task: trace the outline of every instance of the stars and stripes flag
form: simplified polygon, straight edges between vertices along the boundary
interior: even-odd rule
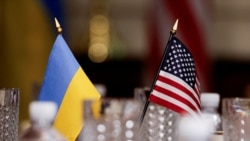
[[[200,87],[201,91],[211,91],[212,87],[211,71],[212,72],[211,56],[209,53],[209,43],[210,39],[209,37],[211,29],[211,15],[213,8],[213,2],[211,1],[191,0],[193,1],[185,0],[158,0],[152,3],[152,8],[150,9],[149,18],[148,28],[149,30],[148,34],[149,38],[149,44],[147,60],[147,71],[145,71],[146,84],[150,85],[154,79],[154,74],[158,71],[159,64],[154,62],[160,62],[162,54],[165,48],[166,42],[166,38],[169,34],[169,32],[161,32],[164,31],[168,31],[177,18],[179,19],[178,36],[185,44],[189,49],[192,53],[193,57],[196,61],[196,70],[199,75]],[[189,38],[194,37],[196,38]]]
[[[195,64],[194,59],[191,53],[185,45],[176,37],[172,37],[167,46],[167,48],[163,58],[161,66],[160,66],[158,75],[156,79],[155,83],[152,88],[152,91],[149,98],[150,101],[155,103],[166,107],[178,113],[183,114],[187,114],[194,115],[200,112],[201,106],[200,107],[199,85],[199,81],[196,72]]]

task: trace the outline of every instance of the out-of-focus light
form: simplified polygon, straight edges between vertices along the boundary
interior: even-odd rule
[[[89,44],[88,55],[91,61],[98,63],[100,63],[105,61],[109,55],[108,54],[110,38],[109,27],[109,21],[107,17],[103,15],[99,14],[94,16],[93,16],[90,21],[90,40]]]
[[[100,35],[107,34],[109,30],[109,20],[107,19],[108,18],[102,15],[95,15],[90,21],[90,32],[96,34],[96,35]]]
[[[101,43],[107,46],[108,48],[109,42],[109,36],[108,35],[98,36],[90,35],[90,46],[97,43]]]
[[[94,62],[99,63],[104,62],[108,56],[108,51],[107,47],[104,44],[98,43],[91,45],[88,51],[88,55],[90,59]]]

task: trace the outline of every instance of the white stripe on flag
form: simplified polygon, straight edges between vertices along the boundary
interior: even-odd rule
[[[182,108],[183,109],[189,113],[190,115],[194,115],[194,116],[198,114],[192,110],[194,109],[192,109],[184,103],[181,102],[177,100],[172,97],[170,97],[166,95],[155,90],[153,90],[152,93],[153,95],[163,100],[171,103],[177,106],[178,107]],[[196,111],[199,113],[200,113],[200,110]]]
[[[188,95],[182,91],[171,85],[170,85],[158,80],[156,83],[156,85],[162,88],[170,91],[176,94],[190,102],[196,109],[198,111],[200,109],[196,102]]]
[[[182,85],[190,91],[196,99],[197,101],[201,101],[200,100],[197,93],[185,82],[181,79],[171,74],[161,70],[159,74],[159,75],[168,79],[170,79],[175,82],[181,85]]]

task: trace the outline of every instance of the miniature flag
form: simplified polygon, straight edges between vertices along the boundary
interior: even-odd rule
[[[82,120],[83,122],[82,113],[82,104],[84,99],[97,99],[101,97],[98,92],[78,63],[70,49],[61,35],[59,34],[56,39],[51,52],[49,58],[45,75],[39,98],[40,101],[53,101],[57,103],[58,109],[56,117],[55,116],[54,126],[58,131],[62,133],[65,137],[71,141],[75,141],[80,132],[82,128]]]
[[[168,45],[161,64],[157,78],[149,98],[150,101],[155,103],[166,107],[178,113],[183,114],[189,114],[194,115],[198,112],[200,112],[201,106],[200,107],[199,85],[199,81],[196,74],[195,63],[191,53],[185,45],[176,37],[172,37]]]

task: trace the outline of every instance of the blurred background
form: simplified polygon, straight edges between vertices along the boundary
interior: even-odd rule
[[[250,30],[250,1],[245,0],[237,1],[232,0],[222,1],[218,0],[204,1],[195,0],[191,1],[174,0],[160,0],[156,1],[150,0],[73,0],[69,1],[61,0],[35,0],[12,1],[0,0],[0,87],[15,87],[19,88],[21,93],[20,110],[20,121],[28,119],[28,106],[30,101],[36,99],[42,83],[49,55],[57,34],[54,22],[55,16],[60,23],[63,29],[62,34],[74,54],[85,72],[94,84],[103,84],[106,88],[106,95],[112,97],[129,97],[133,96],[133,90],[137,87],[151,87],[156,74],[172,27],[177,18],[179,19],[179,24],[176,36],[180,38],[193,54],[195,59],[201,83],[201,92],[216,92],[220,93],[222,97],[231,97],[233,96],[246,97],[250,96],[250,48],[249,44]]]

